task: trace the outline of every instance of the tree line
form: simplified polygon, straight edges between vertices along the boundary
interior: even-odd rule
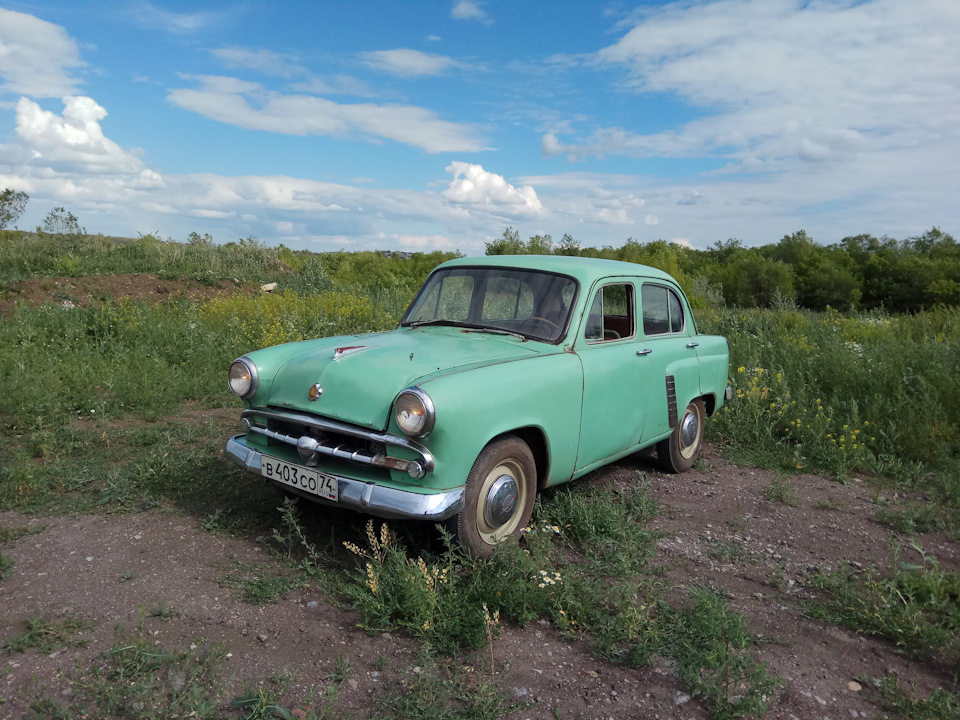
[[[838,244],[818,245],[803,229],[784,237],[777,243],[747,248],[738,240],[719,241],[703,251],[659,240],[644,244],[629,238],[622,247],[584,247],[568,233],[555,245],[550,235],[536,235],[523,242],[517,230],[508,227],[500,238],[486,244],[486,254],[551,254],[612,259],[649,265],[665,271],[677,278],[687,292],[701,302],[741,307],[770,307],[786,303],[813,310],[885,309],[891,312],[915,312],[937,306],[960,306],[960,247],[952,236],[935,227],[917,237],[900,240],[863,234],[843,238]]]

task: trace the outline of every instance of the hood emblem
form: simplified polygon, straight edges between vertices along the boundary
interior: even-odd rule
[[[319,383],[311,385],[308,390],[308,394],[309,400],[314,401],[318,400],[322,394],[323,389]]]
[[[337,361],[346,356],[352,354],[368,349],[371,346],[347,346],[335,348],[334,354],[332,360]]]

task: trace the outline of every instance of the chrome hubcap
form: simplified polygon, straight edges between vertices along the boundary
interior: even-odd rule
[[[512,476],[504,474],[497,478],[491,486],[485,501],[483,513],[487,525],[492,528],[499,528],[509,521],[516,509],[518,503],[519,489],[516,481]]]
[[[684,415],[681,423],[680,436],[683,447],[689,447],[695,443],[698,436],[699,426],[698,415],[694,412],[689,412]]]

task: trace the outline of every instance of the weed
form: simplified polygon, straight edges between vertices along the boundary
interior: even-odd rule
[[[713,718],[732,718],[750,715],[761,716],[769,699],[781,684],[779,678],[770,674],[748,651],[753,642],[742,617],[728,611],[725,598],[713,590],[696,589],[691,592],[691,606],[678,611],[661,605],[669,631],[671,654],[676,661],[680,678],[696,695],[702,697],[713,707]]]
[[[809,612],[814,617],[842,624],[856,631],[883,637],[912,655],[924,659],[940,656],[950,658],[960,653],[960,602],[960,574],[941,568],[935,557],[925,553],[917,543],[911,541],[910,547],[920,555],[920,564],[896,563],[893,578],[884,578],[873,568],[858,574],[847,566],[833,573],[817,575],[810,584],[824,591],[827,599],[809,604]]]
[[[960,690],[955,681],[952,689],[937,688],[925,699],[917,697],[915,688],[907,689],[900,686],[899,678],[893,674],[887,674],[876,684],[864,677],[864,687],[868,689],[868,697],[885,709],[905,718],[927,718],[931,720],[960,720]]]
[[[84,647],[89,643],[88,639],[76,636],[76,634],[94,627],[94,624],[78,616],[69,616],[61,620],[46,620],[39,611],[26,621],[26,631],[10,638],[6,641],[4,647],[9,652],[25,653],[29,649],[34,647],[39,654],[49,654],[59,648],[72,647]]]
[[[406,671],[401,684],[391,688],[377,699],[371,716],[377,720],[386,720],[398,717],[413,720],[495,720],[522,706],[511,702],[508,693],[499,688],[500,675],[492,675],[489,679],[465,675],[456,663],[444,664],[443,668],[438,666],[433,649],[425,643],[421,648],[415,667]]]
[[[156,607],[148,612],[148,616],[163,619],[169,619],[179,617],[179,613],[175,608],[168,606],[161,601]]]
[[[799,507],[801,504],[801,499],[796,493],[793,486],[790,482],[778,477],[774,477],[769,485],[764,489],[764,497],[771,502],[780,502],[788,505],[792,507]]]
[[[225,582],[228,586],[241,590],[244,601],[255,605],[266,604],[275,602],[283,595],[292,590],[306,585],[306,579],[278,568],[261,566],[240,566],[237,570],[228,574]]]
[[[737,564],[744,562],[750,557],[750,553],[742,542],[735,540],[729,542],[716,539],[713,539],[708,542],[708,556],[722,563]]]
[[[5,579],[7,575],[12,573],[14,566],[14,561],[8,556],[0,552],[0,580]]]
[[[114,646],[89,668],[77,667],[78,675],[73,682],[78,714],[86,718],[94,707],[93,715],[103,717],[186,717],[217,718],[216,707],[226,681],[222,674],[227,652],[217,645],[204,649],[192,643],[188,651],[166,651],[149,640],[141,620],[139,631],[131,636],[123,635],[120,627]]]

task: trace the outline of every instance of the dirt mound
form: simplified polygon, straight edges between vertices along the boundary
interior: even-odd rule
[[[161,279],[157,275],[146,273],[132,273],[119,275],[102,275],[78,277],[48,277],[31,279],[5,284],[0,292],[0,316],[9,317],[16,303],[23,302],[31,306],[41,305],[47,303],[68,307],[85,306],[96,306],[108,299],[128,298],[135,301],[162,303],[174,299],[204,300],[240,292],[249,293],[256,291],[256,286],[229,279],[222,280],[217,284],[210,284],[194,279]]]

